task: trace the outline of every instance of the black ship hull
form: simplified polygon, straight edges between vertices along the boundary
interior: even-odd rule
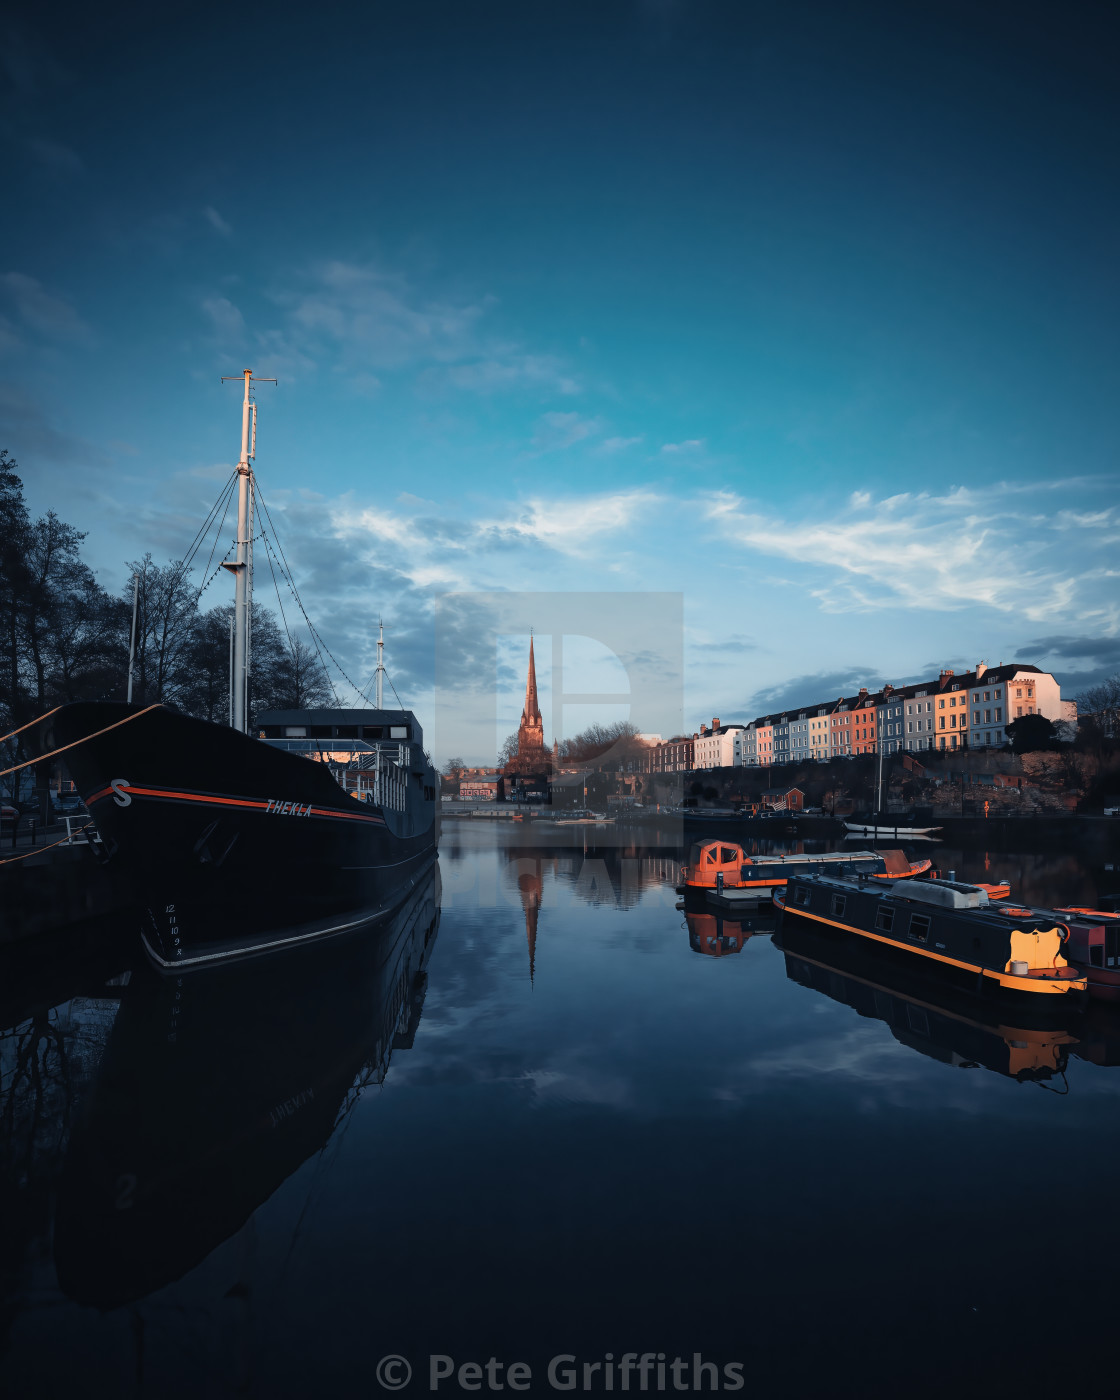
[[[407,774],[400,810],[357,800],[339,787],[328,766],[276,748],[229,729],[158,708],[147,711],[118,704],[79,704],[66,707],[50,720],[45,747],[75,744],[64,759],[102,837],[106,858],[120,863],[147,914],[141,933],[150,957],[160,969],[179,971],[345,932],[393,910],[426,875],[436,856],[436,782],[429,766]]]

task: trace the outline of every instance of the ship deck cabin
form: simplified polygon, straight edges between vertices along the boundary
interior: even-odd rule
[[[315,760],[342,766],[369,767],[378,748],[395,757],[403,745],[423,750],[423,730],[411,710],[362,709],[316,709],[312,710],[272,710],[261,713],[257,725],[258,737],[272,746]]]

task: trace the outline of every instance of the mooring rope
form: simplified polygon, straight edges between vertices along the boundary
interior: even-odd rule
[[[102,729],[47,753],[0,771],[0,777],[2,777],[56,756],[132,721],[153,710],[162,707],[162,703],[155,703],[136,713],[128,716]],[[40,718],[46,719],[46,715]]]
[[[23,854],[0,861],[0,867],[13,863],[48,850],[71,841],[71,835],[67,836],[45,846],[34,847]],[[79,829],[82,831],[87,830],[89,826]]]
[[[63,707],[60,705],[22,726],[0,739],[0,744],[5,743],[20,733],[36,724],[40,723]]]

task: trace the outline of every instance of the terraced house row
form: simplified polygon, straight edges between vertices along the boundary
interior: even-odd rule
[[[1001,747],[1006,741],[1006,725],[1026,715],[1039,713],[1054,721],[1076,721],[1076,703],[1061,700],[1060,687],[1052,674],[1030,665],[989,666],[980,662],[973,671],[960,674],[947,668],[934,680],[898,687],[887,685],[874,694],[864,687],[855,695],[759,717],[747,723],[722,724],[718,718],[691,737],[677,736],[664,745],[653,745],[644,766],[648,772],[698,770],[737,766],[760,766],[874,753],[912,752]]]

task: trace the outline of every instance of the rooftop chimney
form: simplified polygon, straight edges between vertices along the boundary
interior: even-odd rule
[[[942,669],[939,675],[939,689],[944,689],[949,679],[953,677],[954,673],[953,669]]]
[[[702,724],[701,726],[700,733],[701,736],[706,736],[708,732],[706,725]]]
[[[978,682],[982,680],[988,669],[986,661],[980,661],[976,667],[976,677]]]
[[[713,732],[718,731],[720,727],[720,720],[717,716],[717,718],[713,718],[712,724],[712,728]]]

